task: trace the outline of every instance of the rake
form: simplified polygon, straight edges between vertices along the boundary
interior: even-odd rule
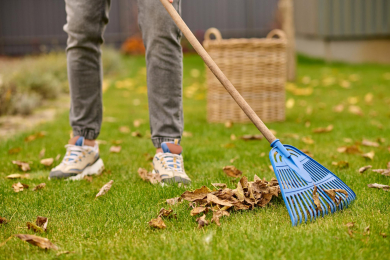
[[[356,197],[355,193],[342,181],[333,173],[298,149],[289,145],[283,145],[266,126],[231,83],[208,54],[168,0],[160,0],[176,24],[209,68],[233,98],[258,129],[269,142],[272,148],[269,154],[269,158],[271,162],[280,187],[283,198],[291,219],[293,226],[305,222],[312,221],[321,216],[341,210],[347,207]]]

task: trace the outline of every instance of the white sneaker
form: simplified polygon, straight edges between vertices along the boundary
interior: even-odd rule
[[[99,150],[97,142],[94,147],[84,145],[84,137],[79,137],[75,144],[76,145],[68,144],[65,146],[67,151],[61,163],[57,166],[51,170],[50,174],[49,179],[61,179],[66,178],[72,180],[79,180],[83,179],[86,175],[97,175],[101,174],[104,169],[104,165],[102,160],[99,156]]]
[[[182,183],[186,185],[191,184],[191,180],[185,172],[183,158],[181,154],[176,154],[172,153],[168,147],[170,143],[163,142],[161,146],[163,153],[158,153],[154,156],[153,160],[154,172],[160,175],[162,182],[167,183]]]

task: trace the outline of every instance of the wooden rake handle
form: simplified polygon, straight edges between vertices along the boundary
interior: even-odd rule
[[[185,23],[172,5],[168,0],[160,0],[163,5],[179,28],[196,51],[202,58],[206,64],[232,97],[254,124],[267,140],[271,143],[277,139],[257,115],[228,79],[209,55]]]

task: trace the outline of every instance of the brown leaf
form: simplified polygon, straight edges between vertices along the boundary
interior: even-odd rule
[[[380,146],[379,143],[370,141],[366,139],[363,139],[362,143],[361,144],[365,146],[375,147],[379,147]]]
[[[161,208],[160,213],[159,211],[158,217],[175,217],[176,219],[176,214],[172,214],[173,212],[173,210],[171,209],[168,210],[164,208]]]
[[[390,176],[390,169],[374,169],[371,171],[375,172],[380,173],[385,176]]]
[[[75,251],[61,251],[57,253],[56,256],[59,256],[65,254],[75,253]]]
[[[332,165],[336,166],[340,169],[344,169],[349,168],[349,163],[346,161],[340,161],[338,162],[332,162]]]
[[[362,157],[367,158],[371,160],[373,160],[374,156],[375,156],[375,152],[374,151],[370,151],[370,152],[363,154],[362,153]]]
[[[232,207],[234,205],[230,203],[230,202],[226,200],[222,200],[217,197],[214,195],[209,193],[208,195],[207,193],[207,202],[210,203],[218,204],[219,205]]]
[[[314,144],[314,140],[309,137],[302,137],[301,141],[302,140],[305,144]]]
[[[48,159],[43,159],[39,162],[42,164],[46,166],[49,166],[53,164],[54,160],[53,158],[46,158]]]
[[[174,198],[168,199],[167,198],[166,203],[170,205],[174,205],[178,203],[182,202],[182,198],[180,197],[176,197]]]
[[[226,174],[227,175],[231,177],[235,177],[236,178],[241,176],[242,174],[242,172],[235,167],[233,166],[226,166],[222,168],[224,169],[223,170]]]
[[[230,120],[229,120],[227,121],[226,121],[224,125],[225,125],[226,128],[230,128],[233,127],[234,123]]]
[[[360,148],[354,145],[350,146],[344,146],[337,148],[337,151],[341,153],[355,154],[360,153],[361,153],[361,152]]]
[[[0,216],[0,224],[6,224],[8,221],[4,218]]]
[[[250,206],[246,205],[241,202],[238,202],[234,204],[234,209],[237,210],[248,210]]]
[[[44,188],[46,185],[45,183],[42,183],[38,185],[33,188],[33,191],[39,190]]]
[[[46,134],[46,132],[38,132],[38,133],[28,136],[25,138],[25,142],[30,142],[38,138],[41,138],[45,136]]]
[[[19,147],[15,147],[17,148],[13,148],[9,150],[8,151],[9,156],[10,155],[19,153],[22,149]]]
[[[348,229],[348,236],[349,234],[350,238],[354,238],[354,234],[353,236],[354,231],[350,229]]]
[[[354,226],[355,222],[350,222],[344,225],[348,227],[348,228],[352,228]]]
[[[200,229],[207,225],[209,225],[209,221],[208,221],[204,218],[206,218],[206,215],[204,215],[201,217],[196,219],[196,220],[198,224],[198,229]]]
[[[261,134],[257,135],[244,135],[240,137],[241,139],[246,141],[253,140],[261,140],[263,139],[263,135],[259,135]]]
[[[320,211],[322,211],[321,202],[320,204],[319,195],[317,192],[317,188],[318,187],[314,186],[313,195],[313,199],[316,206],[316,209]]]
[[[141,119],[137,119],[133,121],[133,122],[134,127],[138,127],[137,128],[141,125],[143,120]]]
[[[210,193],[212,194],[219,198],[220,199],[227,200],[231,200],[233,195],[234,195],[233,191],[232,190],[228,188],[223,188],[225,189],[221,189],[217,191]]]
[[[120,132],[123,133],[130,133],[130,128],[127,126],[121,126],[119,129]]]
[[[388,185],[386,185],[374,183],[375,184],[368,184],[369,189],[370,188],[373,188],[382,189],[386,191],[390,191],[390,186]]]
[[[43,158],[45,155],[46,149],[44,148],[40,151],[39,156],[39,158]]]
[[[23,189],[28,189],[29,187],[28,185],[20,183],[20,182],[13,184],[12,187],[13,188],[15,192],[19,192],[25,190]]]
[[[148,172],[146,169],[140,168],[139,167],[138,172],[139,176],[145,181],[149,181],[152,184],[162,183],[160,182],[162,181],[160,175],[156,173]]]
[[[26,223],[28,229],[30,229],[37,233],[42,233],[45,231],[42,228],[33,223],[29,222]]]
[[[35,224],[40,227],[45,231],[47,230],[48,220],[48,218],[40,216],[37,216],[37,218]]]
[[[349,112],[356,115],[363,116],[363,113],[360,107],[355,105],[351,105],[350,107],[349,105]]]
[[[257,204],[261,207],[264,207],[269,203],[272,198],[273,195],[270,193],[264,193],[264,195],[263,193],[259,203]]]
[[[114,181],[112,180],[111,180],[103,186],[98,193],[95,198],[95,199],[106,194],[111,188]]]
[[[323,189],[323,190],[330,198],[334,203],[335,201],[336,206],[338,206],[339,205],[341,201],[341,197],[340,196],[338,200],[336,197],[337,193],[336,192],[342,193],[346,195],[346,196],[345,200],[346,199],[348,198],[348,194],[347,191],[346,191],[342,189],[328,189],[330,190]]]
[[[333,129],[333,125],[330,125],[324,128],[317,128],[312,131],[315,133],[324,133],[331,132]]]
[[[301,151],[307,155],[308,156],[313,158],[315,156],[307,149],[302,149]]]
[[[49,239],[33,235],[23,234],[16,234],[15,236],[22,240],[27,242],[31,244],[39,247],[43,249],[49,249],[58,250],[58,247],[49,240]]]
[[[368,227],[365,227],[364,231],[364,235],[369,235],[370,233],[370,226],[366,226]]]
[[[344,105],[342,104],[340,104],[338,105],[334,107],[333,106],[333,111],[339,113],[343,111],[344,109]]]
[[[57,161],[61,158],[61,154],[58,154],[55,159]]]
[[[244,176],[240,179],[240,183],[243,189],[247,189],[248,187],[248,181],[246,176]]]
[[[86,175],[86,177],[85,175],[83,179],[89,182],[92,182],[93,181],[93,177],[91,176]]]
[[[121,150],[121,146],[111,146],[109,151],[112,153],[119,153]]]
[[[195,208],[191,210],[190,215],[193,216],[194,216],[206,211],[207,214],[208,208],[206,207],[195,207]]]
[[[9,175],[5,178],[10,179],[17,179],[21,178],[21,179],[25,178],[29,178],[30,175],[28,174],[12,174],[10,175]]]
[[[363,173],[367,170],[373,167],[370,165],[366,165],[368,166],[364,166],[360,168],[359,167],[359,171],[358,169],[359,173]]]
[[[151,227],[161,229],[165,229],[166,227],[165,223],[164,222],[160,216],[159,216],[155,219],[153,219],[149,222],[148,223]]]
[[[197,189],[192,192],[188,191],[186,191],[181,195],[181,199],[182,198],[185,200],[192,202],[197,200],[201,200],[206,198],[208,193],[212,192],[211,191],[208,187],[204,186],[203,186],[199,189]]]
[[[12,163],[18,166],[19,166],[19,168],[23,171],[27,171],[31,170],[30,165],[29,167],[29,163],[21,161],[12,161]]]
[[[387,236],[386,233],[382,232],[379,234],[384,238],[388,237]]]
[[[223,183],[212,183],[213,186],[218,189],[219,188],[223,189],[227,187],[227,185]]]
[[[230,216],[229,212],[220,210],[219,211],[215,211],[213,212],[213,216],[211,222],[215,222],[219,227],[221,224],[219,219],[224,216]]]
[[[242,202],[243,202],[245,198],[243,189],[241,184],[240,181],[237,185],[237,188],[234,190],[233,191],[234,195],[236,195],[237,199]]]
[[[136,137],[137,137],[141,138],[142,136],[142,135],[139,131],[135,131],[131,133],[131,136]]]
[[[184,137],[191,137],[194,135],[190,132],[188,132],[184,131],[182,135]]]

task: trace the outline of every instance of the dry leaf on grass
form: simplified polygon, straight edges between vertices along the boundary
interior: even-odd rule
[[[196,219],[196,220],[198,224],[198,229],[200,229],[204,227],[205,226],[209,225],[209,221],[206,220],[206,215],[204,215],[201,217]]]
[[[369,169],[373,167],[370,165],[366,165],[368,166],[364,166],[360,168],[359,168],[358,172],[359,170],[359,173],[363,173]]]
[[[227,175],[231,177],[235,177],[236,178],[241,176],[242,174],[242,172],[235,167],[233,166],[226,166],[222,168],[224,169],[223,170],[226,174]]]
[[[112,180],[109,181],[109,182],[102,187],[96,196],[95,199],[106,194],[111,188],[114,181]]]
[[[323,189],[323,190],[330,198],[334,203],[335,201],[336,206],[337,206],[341,203],[342,197],[339,195],[338,199],[337,196],[336,198],[337,192],[342,193],[345,195],[346,195],[345,198],[346,200],[348,197],[348,192],[342,189],[331,189],[327,190]]]
[[[182,135],[184,137],[191,137],[194,135],[190,132],[184,131]]]
[[[133,121],[133,123],[134,127],[138,127],[137,128],[142,124],[142,119],[137,119]]]
[[[344,109],[344,105],[340,104],[338,106],[337,104],[334,108],[333,106],[333,111],[339,113],[343,111]]]
[[[369,235],[370,233],[370,226],[368,226],[364,228],[364,235]]]
[[[28,136],[23,140],[26,142],[30,142],[38,138],[42,138],[42,137],[46,136],[46,132],[42,132],[44,131],[40,132],[39,132],[35,134]]]
[[[168,210],[164,208],[160,208],[162,209],[159,211],[158,217],[175,217],[176,219],[176,214],[172,214],[173,212],[173,210],[171,209]]]
[[[21,178],[19,179],[29,178],[30,175],[28,174],[12,174],[5,177],[8,179],[17,179]]]
[[[227,187],[227,185],[223,183],[212,183],[212,187],[213,186],[217,189],[223,189]]]
[[[213,217],[211,221],[211,222],[215,222],[217,225],[218,226],[222,225],[220,224],[220,220],[219,219],[224,216],[230,216],[230,213],[226,211],[218,210],[219,211],[214,211],[213,213]]]
[[[195,207],[195,208],[191,210],[190,215],[193,216],[197,215],[203,212],[207,213],[208,209],[207,207]]]
[[[49,239],[33,235],[23,234],[16,234],[15,236],[22,240],[27,242],[31,244],[39,247],[43,249],[49,249],[58,250],[58,247],[49,240]]]
[[[253,140],[261,140],[263,139],[263,135],[259,135],[261,134],[257,135],[244,135],[240,137],[241,139],[246,141]]]
[[[353,105],[349,106],[349,109],[348,109],[350,113],[361,116],[363,116],[363,113],[360,107],[355,105]]]
[[[373,160],[374,156],[375,156],[375,152],[374,151],[370,151],[370,152],[363,154],[362,153],[362,157],[367,158],[371,160]]]
[[[57,253],[56,256],[59,256],[65,254],[75,253],[75,251],[61,251]]]
[[[352,228],[354,226],[355,222],[350,222],[344,225],[348,227],[348,228]]]
[[[214,195],[209,193],[208,195],[207,193],[207,202],[209,203],[213,203],[219,205],[227,206],[231,207],[234,205],[230,203],[230,202],[226,200],[222,200],[218,198],[218,197]]]
[[[6,224],[8,221],[4,218],[0,216],[0,224]]]
[[[381,146],[378,144],[380,143],[370,141],[366,139],[363,139],[362,143],[360,143],[364,146],[377,147]]]
[[[345,161],[341,161],[337,162],[332,162],[332,166],[333,165],[339,168],[340,169],[344,169],[349,168],[349,162]]]
[[[33,188],[33,191],[36,191],[44,188],[46,185],[45,183],[42,183],[38,185]]]
[[[15,192],[19,192],[25,190],[23,189],[28,189],[29,187],[28,185],[20,183],[19,181],[18,183],[14,183],[12,186],[12,188],[13,188]]]
[[[231,133],[230,139],[234,141],[235,140],[237,139],[236,135],[232,134]]]
[[[137,137],[141,138],[142,136],[142,135],[139,131],[135,131],[131,133],[131,136],[136,137]]]
[[[57,161],[61,158],[61,154],[58,154],[55,159]]]
[[[153,184],[161,183],[162,180],[161,179],[160,175],[156,173],[148,172],[146,169],[140,168],[139,167],[138,172],[139,176],[145,181],[148,181]]]
[[[390,191],[390,186],[388,185],[386,185],[374,183],[375,184],[368,184],[369,189],[370,188],[373,188],[382,189],[386,191]]]
[[[181,196],[182,199],[192,202],[198,200],[202,200],[206,198],[208,193],[212,192],[211,191],[208,187],[204,186],[203,186],[199,189],[197,189],[192,192],[188,191],[184,192]]]
[[[40,227],[33,223],[29,222],[26,223],[28,229],[32,230],[37,233],[42,233],[44,232],[43,228]]]
[[[333,129],[333,125],[330,125],[324,128],[324,127],[317,128],[313,130],[313,133],[324,133],[331,132]]]
[[[16,148],[9,149],[8,152],[9,155],[15,154],[19,153],[22,149],[20,147],[16,147]]]
[[[371,171],[379,173],[385,176],[390,176],[390,169],[374,169]]]
[[[321,202],[320,204],[319,195],[317,192],[317,188],[318,187],[314,186],[313,195],[313,200],[316,206],[317,211],[322,211]]]
[[[362,152],[358,146],[352,145],[350,146],[345,146],[339,147],[338,146],[337,151],[341,153],[353,154],[357,154]]]
[[[42,164],[46,166],[49,166],[53,164],[54,160],[53,158],[45,158],[47,159],[43,159],[39,162]]]
[[[93,181],[93,177],[91,176],[86,175],[86,177],[85,175],[83,179],[87,181],[88,182],[92,182]]]
[[[35,224],[40,227],[45,231],[47,230],[48,220],[48,218],[40,216],[37,216],[37,218]]]
[[[182,202],[182,198],[180,197],[176,197],[174,198],[168,199],[167,198],[166,203],[170,205],[174,205],[178,203],[181,203]]]
[[[46,149],[44,148],[40,151],[39,156],[39,158],[43,158],[45,155]]]
[[[130,133],[130,128],[127,126],[121,126],[119,129],[120,132],[123,133]]]
[[[224,125],[225,125],[226,128],[230,128],[233,127],[234,123],[232,121],[228,120],[229,121],[226,121]]]
[[[29,163],[21,161],[12,161],[12,163],[18,166],[19,166],[19,168],[23,171],[27,171],[31,170],[30,165],[29,167]]]
[[[388,237],[387,236],[386,233],[382,232],[379,234],[384,238]]]
[[[156,219],[152,219],[149,223],[148,221],[149,226],[153,227],[154,228],[165,229],[166,227],[165,223],[164,222],[161,217],[157,217]]]
[[[301,141],[302,140],[305,144],[314,144],[314,140],[309,137],[302,137]]]
[[[109,151],[112,153],[119,153],[121,150],[121,146],[111,146]]]

